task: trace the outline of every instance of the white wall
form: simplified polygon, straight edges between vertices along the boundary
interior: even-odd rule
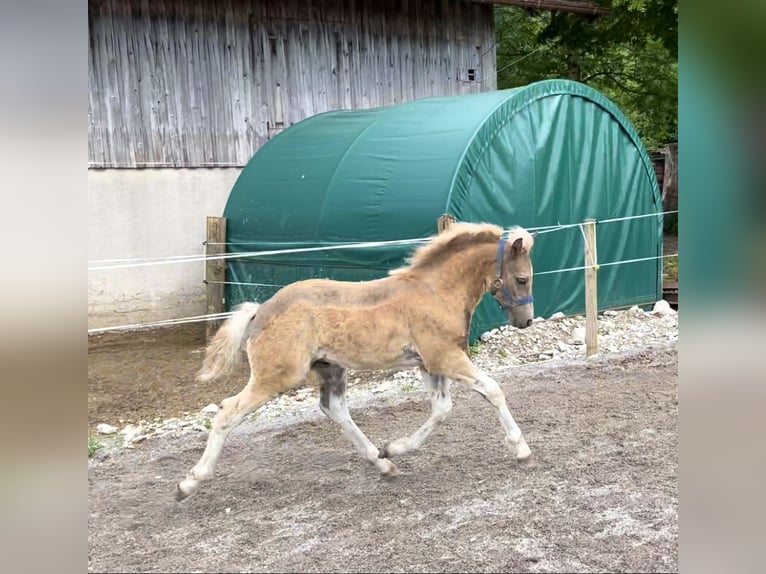
[[[240,168],[211,168],[205,169],[123,169],[88,170],[88,267],[93,267],[96,260],[123,258],[150,258],[196,254],[203,255],[207,215],[221,216],[230,191],[240,172]],[[92,328],[205,314],[204,263],[197,262],[113,270],[88,271],[88,327]]]

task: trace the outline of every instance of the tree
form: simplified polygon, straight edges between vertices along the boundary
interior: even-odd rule
[[[585,83],[604,93],[626,113],[646,145],[650,149],[677,138],[677,104],[678,50],[677,33],[678,19],[677,0],[597,0],[608,12],[599,16],[503,6],[496,6],[496,23],[498,88],[509,88],[548,78],[567,78]]]

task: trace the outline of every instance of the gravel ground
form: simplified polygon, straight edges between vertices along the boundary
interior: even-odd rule
[[[396,460],[402,475],[385,482],[356,453],[334,424],[318,412],[316,391],[305,388],[273,402],[241,424],[227,441],[215,479],[182,505],[173,501],[173,488],[200,456],[216,402],[242,387],[244,371],[218,389],[207,389],[192,402],[210,407],[185,411],[191,402],[174,404],[174,417],[156,399],[137,409],[135,400],[119,403],[129,392],[98,393],[117,386],[127,368],[116,369],[122,355],[134,358],[129,377],[143,388],[167,387],[166,370],[151,362],[160,335],[144,333],[92,340],[89,351],[90,427],[102,445],[89,460],[89,571],[201,572],[372,571],[677,571],[677,314],[659,307],[656,314],[635,309],[600,316],[600,355],[584,359],[583,318],[550,318],[522,331],[506,328],[485,334],[474,352],[474,361],[499,381],[534,453],[531,461],[518,465],[503,445],[499,421],[487,404],[468,390],[455,388],[453,416],[420,450]],[[430,405],[413,370],[400,373],[352,373],[348,402],[358,426],[378,445],[412,432],[427,418]],[[199,368],[201,342],[194,340],[176,356],[175,369]],[[116,416],[123,408],[156,416],[128,418]]]

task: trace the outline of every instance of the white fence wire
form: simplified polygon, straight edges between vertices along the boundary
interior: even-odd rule
[[[213,260],[269,256],[343,249],[364,248],[395,245],[414,245],[428,242],[431,237],[421,238],[373,242],[343,243],[318,247],[257,251],[209,256],[191,255],[125,259],[106,259],[89,262],[88,272],[191,262],[205,262]],[[227,312],[158,321],[87,329],[89,335],[111,331],[133,330],[216,320],[227,318],[232,313]],[[676,257],[678,253],[595,264],[594,268],[613,266]],[[539,235],[572,228],[582,228],[583,222],[526,228],[531,232],[535,232]],[[601,220],[596,220],[596,225],[653,217],[657,217],[679,212],[676,210]],[[284,285],[279,285],[233,281],[205,281],[209,283],[280,288]],[[535,276],[586,270],[588,266],[578,266],[563,269],[535,272]],[[210,245],[222,245],[225,243],[210,243]]]

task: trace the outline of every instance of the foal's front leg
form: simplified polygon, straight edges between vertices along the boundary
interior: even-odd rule
[[[432,410],[430,417],[421,427],[410,436],[398,439],[386,445],[381,452],[381,457],[390,457],[406,453],[421,447],[430,434],[446,420],[452,409],[452,402],[450,394],[450,379],[441,375],[432,375],[421,368],[421,373],[424,384],[431,394]]]
[[[336,365],[327,365],[329,366],[313,369],[322,379],[320,387],[320,408],[329,418],[340,425],[346,435],[356,447],[359,452],[384,475],[389,476],[395,475],[399,469],[388,459],[380,456],[379,451],[357,426],[351,417],[345,400],[346,380],[346,370]]]
[[[505,433],[505,438],[506,442],[514,451],[517,460],[525,460],[531,455],[531,451],[526,441],[520,428],[512,416],[507,405],[505,395],[497,382],[486,374],[478,370],[474,379],[467,381],[470,387],[481,395],[497,409],[500,421]]]
[[[449,373],[452,378],[465,384],[481,395],[496,408],[505,436],[505,441],[514,452],[517,460],[527,459],[531,453],[521,430],[508,409],[505,396],[497,382],[475,366],[464,352],[458,354],[443,353],[437,361],[440,372]]]

